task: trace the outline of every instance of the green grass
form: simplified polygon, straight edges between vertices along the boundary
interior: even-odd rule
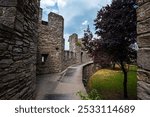
[[[102,99],[113,99],[111,100],[119,99],[123,99],[123,81],[124,77],[122,71],[117,69],[117,70],[102,69],[98,71],[90,78],[90,79],[88,83],[88,88],[89,92],[94,89],[96,89],[99,93],[101,95]],[[128,93],[129,99],[136,99],[137,97],[137,73],[136,75],[137,68],[136,66],[130,65],[129,71],[128,74],[128,83],[127,85],[128,89]]]

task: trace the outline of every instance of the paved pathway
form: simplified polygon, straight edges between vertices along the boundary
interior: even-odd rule
[[[84,93],[86,93],[85,89],[82,83],[82,66],[84,65],[74,65],[76,66],[68,67],[68,68],[64,73],[58,74],[53,74],[41,75],[37,77],[37,94],[36,99],[39,100],[77,100],[81,98],[77,95],[76,95],[78,91],[80,91]]]

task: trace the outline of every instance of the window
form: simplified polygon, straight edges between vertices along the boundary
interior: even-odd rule
[[[48,55],[49,54],[43,54],[42,53],[41,58],[42,63],[45,63],[47,59]]]

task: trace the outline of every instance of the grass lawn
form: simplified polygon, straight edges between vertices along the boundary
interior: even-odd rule
[[[102,69],[98,71],[90,78],[90,79],[88,83],[88,90],[91,91],[92,89],[96,89],[99,93],[102,99],[110,99],[112,100],[123,99],[123,81],[124,77],[122,71],[118,69],[114,70],[106,69]],[[137,75],[136,70],[137,72],[137,67],[132,65],[131,64],[128,73],[128,85],[127,83],[128,89],[128,93],[129,99],[137,99]]]

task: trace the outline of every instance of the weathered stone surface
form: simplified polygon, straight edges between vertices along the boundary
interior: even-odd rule
[[[138,80],[141,81],[143,81],[150,84],[150,72],[145,70],[139,69],[138,72],[137,77],[138,75]]]
[[[18,20],[15,21],[16,25],[15,23],[15,29],[20,32],[24,32],[24,30],[23,26],[25,26],[22,24],[24,23]],[[32,27],[32,29],[33,29],[33,28]]]
[[[39,34],[38,51],[38,61],[37,70],[39,74],[46,73],[50,73],[61,72],[63,68],[62,67],[64,66],[62,66],[64,55],[64,44],[63,33],[64,27],[63,20],[62,16],[59,15],[54,13],[50,13],[49,16],[49,20],[47,24],[46,25],[39,22]],[[42,63],[42,56],[44,61]]]
[[[6,6],[11,7],[12,6],[16,6],[17,4],[17,0],[1,0],[0,2],[0,6],[4,6],[5,7]]]
[[[8,46],[8,44],[6,43],[0,43],[0,52],[2,52],[6,50],[7,50]]]
[[[2,59],[0,62],[1,68],[5,68],[10,66],[13,62],[13,60],[11,59]]]
[[[146,48],[144,49],[140,49],[138,53],[138,59],[137,60],[138,64],[140,67],[141,68],[145,69],[150,70],[150,64],[149,66],[150,61],[149,57],[150,59],[150,49]]]
[[[138,44],[140,48],[138,52],[138,56],[137,60],[139,68],[138,73],[138,80],[137,91],[138,99],[150,99],[150,58],[149,60],[150,56],[150,1],[148,0],[137,0],[139,4],[139,7],[137,11],[137,21],[138,19],[137,30],[138,36],[137,38]]]
[[[150,89],[149,91],[150,87],[150,84],[147,83],[142,81],[138,81],[137,86],[137,93],[138,99],[146,100],[150,100]]]
[[[0,99],[34,99],[35,93],[35,87],[36,71],[36,53],[38,33],[37,31],[38,27],[38,12],[39,7],[38,5],[39,1],[33,0],[1,0],[0,3]]]
[[[149,0],[136,0],[138,4],[139,5],[140,5],[150,2]]]
[[[78,38],[78,35],[74,33],[74,35],[73,33],[70,37],[69,35],[69,51],[74,52],[74,55],[76,59],[76,61],[75,59],[76,63],[80,64],[83,63],[89,62],[91,59],[88,54],[84,51],[82,49],[83,45],[82,44],[82,38]]]
[[[149,48],[150,46],[150,33],[146,33],[148,34],[144,34],[137,37],[138,46],[140,47]]]
[[[15,79],[16,77],[16,75],[14,74],[8,74],[3,77],[2,78],[2,82],[7,82]]]
[[[11,27],[9,28],[14,28],[14,25],[15,17],[4,17],[0,18],[1,19],[0,22],[0,23],[5,25],[6,26]]]
[[[150,9],[149,5],[150,7],[150,2],[147,3],[143,5],[137,9],[137,21],[145,20],[146,19],[150,17]]]
[[[150,18],[149,18],[145,20],[137,23],[137,33],[139,34],[146,33],[150,32]]]
[[[92,76],[95,71],[94,68],[94,64],[92,63],[90,63],[88,64],[83,67],[82,74],[83,74],[82,78],[84,86],[86,87],[90,77]]]
[[[13,48],[13,53],[22,53],[22,48]]]

